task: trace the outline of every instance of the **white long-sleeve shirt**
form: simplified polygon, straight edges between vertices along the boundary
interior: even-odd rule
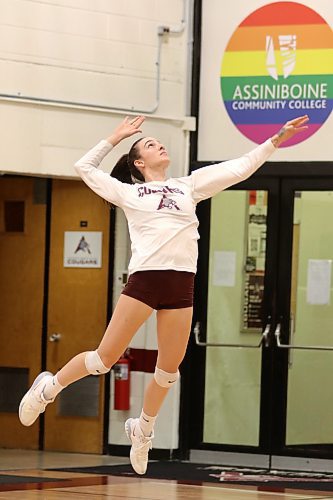
[[[237,159],[211,165],[197,169],[188,176],[177,178],[170,178],[164,181],[154,181],[133,185],[120,182],[98,168],[102,160],[112,150],[112,145],[103,139],[75,164],[76,171],[87,185],[97,194],[106,200],[123,209],[128,223],[132,254],[129,266],[129,273],[146,270],[172,270],[196,272],[198,252],[197,240],[199,239],[196,211],[197,203],[210,197],[231,186],[248,178],[276,151],[270,139],[245,155]]]

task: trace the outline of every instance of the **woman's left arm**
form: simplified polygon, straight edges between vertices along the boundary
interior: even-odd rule
[[[191,174],[193,185],[193,192],[195,201],[198,202],[213,196],[219,192],[250,177],[261,165],[263,165],[272,154],[281,144],[292,137],[296,134],[303,131],[308,127],[304,124],[308,121],[308,116],[306,115],[290,121],[285,124],[278,133],[242,157],[198,169]]]

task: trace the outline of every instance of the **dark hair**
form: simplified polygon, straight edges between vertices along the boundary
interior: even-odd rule
[[[113,177],[124,183],[133,184],[137,181],[141,182],[145,182],[145,179],[142,173],[138,170],[134,164],[135,160],[139,159],[139,155],[137,145],[143,138],[141,138],[134,142],[129,151],[128,154],[124,154],[117,162],[110,174]]]

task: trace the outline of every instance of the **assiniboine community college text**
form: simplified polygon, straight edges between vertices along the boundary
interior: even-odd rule
[[[244,85],[245,86],[237,85],[233,94],[232,108],[236,110],[261,109],[283,109],[287,107],[290,109],[321,109],[327,107],[327,83],[318,83],[314,85],[305,83],[300,85],[296,83],[291,85],[285,84],[280,84],[270,85],[266,84]]]

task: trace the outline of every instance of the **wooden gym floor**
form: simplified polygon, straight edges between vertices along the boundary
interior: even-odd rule
[[[75,500],[103,500],[107,499],[120,500],[130,499],[153,500],[315,500],[333,499],[333,492],[307,491],[287,489],[281,492],[275,490],[269,491],[247,486],[234,486],[211,483],[185,483],[177,481],[144,479],[138,476],[129,478],[124,477],[54,471],[45,470],[51,468],[97,466],[110,464],[114,465],[128,463],[128,460],[117,457],[43,452],[34,452],[17,450],[0,450],[0,475],[13,475],[27,478],[27,482],[23,479],[12,487],[0,483],[0,499],[9,500],[35,499],[52,500],[64,499]],[[55,478],[55,481],[36,484],[29,483],[29,477],[50,478]]]

